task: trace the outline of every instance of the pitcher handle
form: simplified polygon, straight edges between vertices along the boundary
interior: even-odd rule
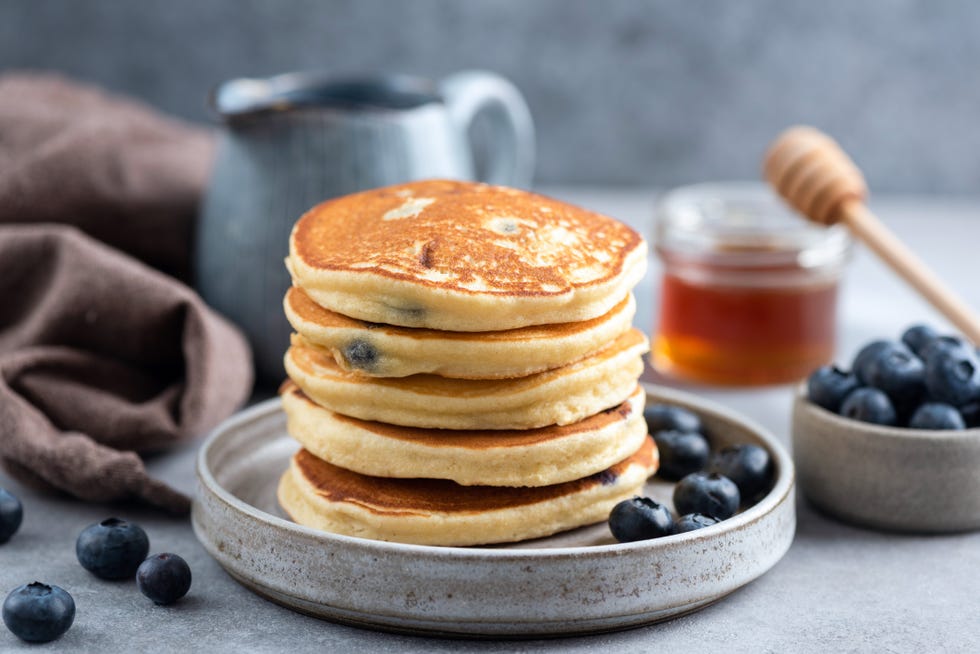
[[[510,82],[497,74],[485,71],[473,70],[456,73],[443,80],[440,85],[451,119],[463,137],[466,138],[473,119],[482,112],[486,111],[494,133],[492,148],[489,154],[483,182],[526,188],[531,184],[534,164],[535,150],[533,122],[527,105],[518,89]]]

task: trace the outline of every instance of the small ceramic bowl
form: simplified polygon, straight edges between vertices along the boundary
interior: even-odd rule
[[[914,532],[953,532],[980,528],[980,429],[952,431],[917,430],[869,424],[841,417],[808,401],[802,387],[795,396],[792,423],[793,453],[801,492],[818,508],[847,522],[880,529]]]

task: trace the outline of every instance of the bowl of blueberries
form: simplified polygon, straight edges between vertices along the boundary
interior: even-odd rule
[[[963,531],[980,528],[980,351],[960,336],[941,334],[922,324],[907,328],[898,340],[875,340],[861,348],[849,366],[828,365],[814,371],[798,391],[794,403],[792,425],[793,452],[801,491],[815,507],[848,522],[879,529],[928,533]]]

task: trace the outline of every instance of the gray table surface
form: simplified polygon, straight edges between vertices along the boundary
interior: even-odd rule
[[[92,505],[33,492],[0,473],[0,484],[20,496],[26,509],[22,529],[0,549],[0,593],[36,579],[62,586],[74,596],[77,607],[76,623],[63,638],[41,649],[98,652],[206,651],[211,652],[480,652],[593,651],[621,653],[659,651],[790,652],[866,652],[977,651],[980,618],[980,533],[934,536],[895,535],[846,526],[816,512],[799,498],[797,539],[785,557],[769,573],[711,607],[669,622],[624,632],[567,639],[524,641],[441,640],[374,632],[315,620],[261,599],[232,580],[196,541],[188,520],[170,518],[141,508]],[[980,307],[978,248],[980,241],[980,200],[885,197],[871,203],[880,216],[973,306]],[[133,582],[103,582],[89,575],[76,562],[73,543],[81,529],[113,514],[141,523],[150,535],[152,552],[173,551],[187,559],[195,575],[189,595],[173,607],[157,607],[140,595]],[[839,358],[847,362],[863,341],[894,335],[912,321],[927,321],[944,328],[947,324],[870,254],[860,248],[848,271],[841,296]],[[790,386],[735,390],[686,386],[688,390],[738,410],[771,430],[789,448]],[[652,190],[548,189],[554,195],[609,214],[647,231],[655,207]],[[148,461],[151,472],[191,494],[195,489],[194,467],[199,441]],[[637,326],[650,331],[659,265],[651,258],[651,271],[639,288]],[[0,651],[21,651],[31,647],[0,628]]]

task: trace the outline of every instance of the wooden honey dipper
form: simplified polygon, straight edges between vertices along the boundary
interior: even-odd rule
[[[980,320],[968,305],[948,288],[934,272],[930,269],[866,207],[867,186],[861,171],[833,139],[813,127],[797,126],[784,131],[769,147],[764,159],[764,176],[774,189],[794,208],[812,221],[826,225],[840,222],[846,225],[854,236],[864,243],[901,276],[975,344],[980,344]]]

